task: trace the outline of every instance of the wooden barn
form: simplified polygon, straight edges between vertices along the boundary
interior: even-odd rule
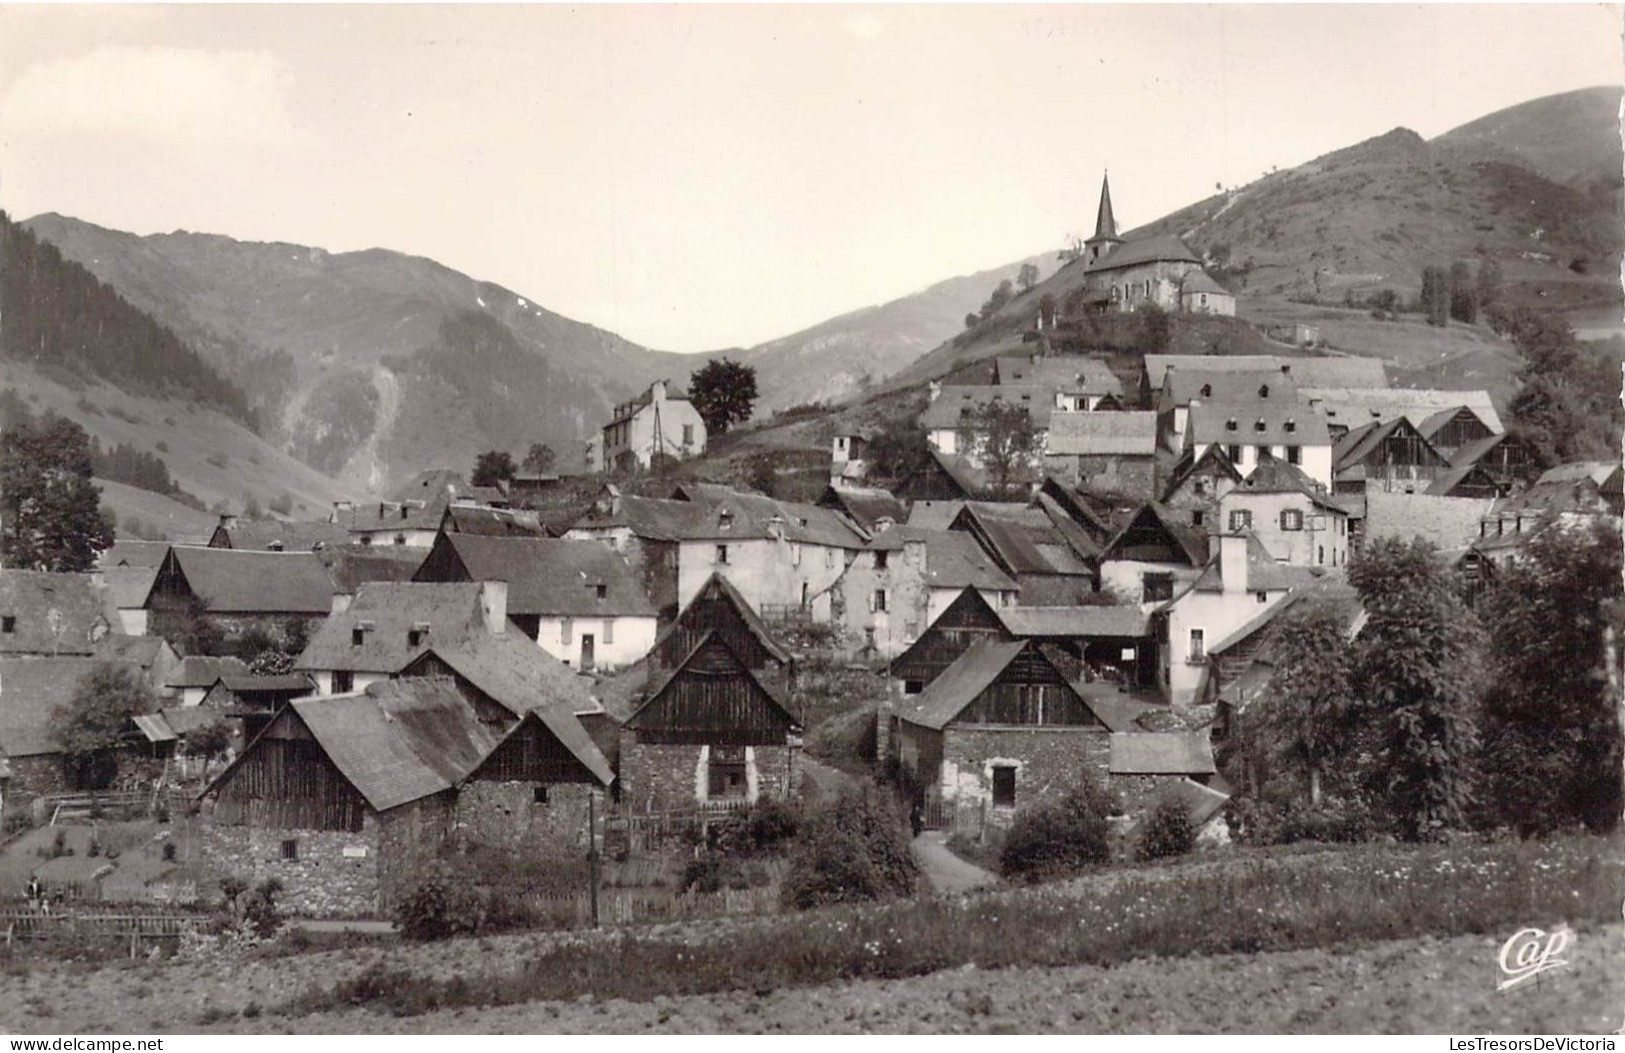
[[[720,630],[704,631],[687,654],[655,683],[647,700],[627,719],[620,736],[621,800],[635,813],[673,812],[748,804],[766,796],[783,800],[794,794],[798,775],[795,757],[800,748],[801,723],[789,707],[783,689],[750,667]]]
[[[1338,493],[1360,493],[1373,489],[1389,492],[1421,493],[1426,490],[1436,476],[1448,468],[1450,464],[1405,417],[1401,416],[1383,423],[1369,423],[1353,429],[1336,441],[1333,451],[1334,490]]]
[[[766,624],[732,584],[721,573],[714,573],[657,639],[650,657],[650,685],[660,681],[690,655],[707,632],[719,635],[744,664],[765,681],[773,683],[786,691],[793,684],[794,668],[792,655],[774,636]]]
[[[897,692],[905,697],[918,695],[974,643],[985,638],[1009,639],[1009,635],[998,612],[976,588],[966,588],[921,635],[917,641],[889,664],[889,676]]]

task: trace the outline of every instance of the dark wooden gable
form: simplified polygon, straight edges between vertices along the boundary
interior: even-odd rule
[[[923,688],[963,654],[975,641],[990,636],[1006,640],[1010,635],[994,609],[977,589],[967,587],[960,594],[908,649],[892,661],[890,668],[892,678]]]
[[[896,496],[907,502],[920,501],[962,500],[972,496],[960,482],[934,457],[924,459],[923,463],[907,476],[895,490]]]
[[[1431,441],[1436,448],[1457,449],[1470,443],[1487,438],[1494,433],[1472,409],[1463,406],[1447,421],[1432,434]]]
[[[242,756],[223,774],[215,787],[217,798],[212,820],[217,823],[291,829],[358,832],[369,807],[365,799],[337,768],[292,707],[287,707],[246,747]]]
[[[175,553],[172,549],[166,554],[150,589],[146,606],[152,610],[173,611],[186,610],[201,603],[180,565]]]
[[[1173,563],[1190,565],[1192,561],[1187,551],[1154,509],[1148,505],[1141,508],[1129,523],[1108,546],[1101,556],[1102,561],[1115,560],[1127,560],[1152,563]]]
[[[1369,468],[1402,467],[1437,469],[1449,466],[1448,462],[1428,442],[1408,419],[1399,418],[1387,436],[1371,447],[1357,463],[1363,463]]]
[[[1026,647],[1010,661],[991,683],[952,720],[951,725],[1102,726],[1055,663],[1036,642],[1029,641]]]
[[[708,634],[625,724],[640,743],[678,743],[728,745],[783,745],[796,727],[795,721],[762,685],[720,635]]]
[[[711,579],[681,613],[661,642],[656,658],[659,668],[674,668],[693,651],[708,630],[722,638],[747,667],[757,671],[780,670],[785,664],[764,645],[729,591],[717,579]]]
[[[1481,465],[1474,465],[1452,484],[1447,493],[1437,494],[1435,490],[1429,492],[1441,496],[1487,499],[1493,499],[1502,495],[1502,489],[1495,477]]]
[[[596,784],[597,780],[582,762],[570,752],[536,715],[529,713],[469,777],[473,780],[541,783],[545,784],[572,783]]]
[[[456,583],[472,581],[471,575],[458,554],[448,532],[442,527],[426,556],[410,580],[420,583]]]

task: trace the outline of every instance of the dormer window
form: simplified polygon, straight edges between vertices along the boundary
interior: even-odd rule
[[[1289,417],[1284,424],[1284,430],[1289,433],[1295,432],[1296,426],[1295,419]]]
[[[352,629],[351,638],[352,646],[363,646],[365,642],[365,630],[359,626]]]
[[[414,648],[421,646],[426,638],[430,628],[428,623],[416,623],[408,631],[407,638],[408,646]]]
[[[1267,430],[1267,426],[1264,420],[1260,419],[1255,422],[1255,432],[1262,433]]]
[[[1269,386],[1267,384],[1259,386],[1258,392],[1258,398],[1269,398]]]
[[[1202,398],[1207,398],[1212,396],[1212,384],[1204,384],[1201,389],[1200,393]]]
[[[607,585],[603,584],[597,584],[593,586],[596,599],[604,601],[607,597]]]
[[[1226,423],[1226,431],[1234,431],[1238,430],[1238,424],[1235,418],[1229,418]]]

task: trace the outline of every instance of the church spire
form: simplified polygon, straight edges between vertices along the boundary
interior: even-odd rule
[[[1097,225],[1093,240],[1117,240],[1117,230],[1113,213],[1109,185],[1109,175],[1103,174],[1103,180],[1097,218]]]

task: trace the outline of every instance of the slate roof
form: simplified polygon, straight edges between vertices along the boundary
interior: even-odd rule
[[[851,549],[864,547],[868,538],[859,528],[834,511],[811,504],[778,500],[759,494],[742,492],[711,484],[685,484],[684,488],[691,496],[689,503],[701,506],[706,511],[692,539],[724,541],[731,537],[758,538],[772,537],[774,529],[781,530],[785,539],[793,542]]]
[[[652,404],[653,400],[653,386],[652,384],[636,397],[616,407],[616,412],[610,422],[610,426],[634,418],[639,410]],[[674,383],[667,379],[665,397],[666,401],[690,401],[689,395]]]
[[[14,758],[59,752],[60,745],[49,729],[54,710],[70,702],[82,678],[103,663],[104,659],[76,656],[72,657],[0,657],[0,753]],[[136,669],[128,664],[114,662],[121,667]]]
[[[1196,457],[1194,448],[1186,449],[1181,455],[1170,474],[1170,479],[1163,495],[1164,500],[1181,488],[1187,480],[1210,464],[1216,466],[1221,473],[1228,475],[1238,484],[1243,478],[1240,470],[1236,468],[1224,451],[1223,444],[1209,444],[1200,457]]]
[[[478,582],[442,584],[438,583],[392,582],[362,584],[347,610],[333,613],[312,631],[305,649],[294,666],[297,671],[335,670],[386,673],[396,673],[425,650],[444,639],[461,640],[475,622],[482,623],[479,602],[481,586]],[[421,627],[426,629],[418,646],[409,645],[408,631]],[[363,642],[359,647],[353,643],[355,630],[361,629]]]
[[[841,511],[866,530],[872,530],[876,522],[883,518],[890,518],[894,523],[901,524],[908,520],[908,510],[906,505],[889,491],[881,488],[875,488],[831,485],[827,487],[817,503],[821,506]]]
[[[1272,605],[1207,648],[1208,655],[1223,655],[1265,628],[1287,612],[1304,602],[1323,602],[1337,605],[1347,616],[1351,625],[1358,617],[1362,607],[1357,593],[1339,570],[1314,580],[1306,581],[1295,588],[1277,604]]]
[[[1391,537],[1406,540],[1418,536],[1428,539],[1441,549],[1446,551],[1467,546],[1478,538],[1480,521],[1490,513],[1495,503],[1493,499],[1462,498],[1421,494],[1388,493],[1377,490],[1367,490],[1364,537],[1371,540]]]
[[[1085,272],[1095,274],[1104,273],[1146,263],[1161,261],[1200,263],[1201,259],[1176,235],[1155,235],[1121,243],[1087,267]]]
[[[1178,545],[1190,566],[1202,566],[1210,557],[1208,537],[1205,531],[1196,529],[1158,502],[1148,502],[1137,509],[1101,550],[1100,559],[1104,561],[1116,558],[1128,558],[1121,555],[1124,542],[1131,530],[1143,529],[1148,526],[1159,529]]]
[[[1154,456],[1156,447],[1157,431],[1157,413],[1149,411],[1104,412],[1056,411],[1051,416],[1045,450],[1047,454],[1060,456],[1081,455]]]
[[[1093,572],[1085,561],[1083,551],[1093,552],[1093,546],[1080,527],[1066,519],[1066,528],[1042,508],[1008,503],[968,502],[956,522],[974,522],[979,529],[974,535],[987,546],[1003,568],[1018,576],[1030,574],[1087,576]]]
[[[1137,606],[1083,606],[1029,607],[1017,606],[999,609],[996,613],[1011,635],[1020,638],[1101,638],[1138,638],[1148,636],[1150,615]]]
[[[612,487],[597,500],[599,505],[613,505],[613,511],[592,509],[573,526],[577,529],[590,530],[625,528],[639,538],[658,541],[677,541],[693,535],[700,530],[706,516],[705,508],[692,502],[621,494]]]
[[[1149,389],[1160,388],[1168,365],[1183,369],[1221,371],[1267,371],[1280,374],[1286,366],[1285,376],[1301,387],[1337,387],[1371,389],[1388,386],[1383,360],[1371,358],[1262,355],[1148,355],[1143,357]]]
[[[432,645],[425,651],[443,662],[518,717],[531,710],[544,708],[573,715],[603,712],[602,706],[589,690],[587,680],[519,633],[492,634],[477,630],[461,638]]]
[[[474,770],[499,742],[498,732],[479,719],[449,679],[379,681],[360,693],[294,701],[289,708],[304,723],[328,757],[375,811],[381,812],[450,789]],[[229,769],[214,781],[216,786],[233,769]]]
[[[336,586],[319,558],[313,553],[281,553],[175,546],[170,556],[181,571],[194,594],[204,602],[207,612],[219,614],[328,614]]]
[[[113,566],[101,571],[107,591],[107,600],[117,610],[135,610],[144,606],[158,572],[157,568],[126,566]]]
[[[1323,573],[1308,567],[1279,563],[1255,535],[1248,533],[1246,537],[1247,545],[1247,592],[1289,590],[1319,579]],[[1212,556],[1202,573],[1187,591],[1224,592],[1222,576],[1220,542],[1212,546]],[[1179,601],[1185,593],[1179,593],[1160,609],[1166,609]]]
[[[161,565],[171,546],[170,542],[118,540],[109,548],[100,553],[96,563],[101,569],[121,566],[149,568],[155,570]]]
[[[227,674],[222,675],[218,682],[235,694],[309,692],[313,690],[314,684],[308,676],[299,673],[277,674]]]
[[[1007,641],[983,637],[975,642],[928,685],[917,698],[915,708],[900,713],[901,720],[940,731],[989,686],[1027,645],[1025,640]]]
[[[349,531],[341,524],[329,522],[306,522],[241,519],[229,525],[223,524],[217,527],[210,541],[211,546],[242,550],[300,552],[310,552],[334,545],[347,545],[350,540]]]
[[[1034,429],[1047,428],[1050,414],[1055,410],[1053,389],[1034,385],[942,386],[937,396],[929,403],[919,419],[920,426],[926,430],[956,430],[971,423],[968,417],[997,401],[1027,408]]]
[[[0,615],[16,619],[12,632],[0,632],[0,654],[91,654],[97,639],[117,624],[116,611],[109,608],[108,599],[89,574],[0,569]]]
[[[655,611],[633,569],[619,553],[600,541],[526,537],[496,537],[450,533],[441,535],[436,544],[450,546],[473,581],[508,581],[507,611],[511,615],[587,617],[655,617]],[[597,590],[602,585],[605,597],[598,598]],[[420,569],[418,579],[428,572]]]
[[[169,645],[161,636],[133,636],[120,633],[109,633],[97,641],[93,654],[97,658],[119,659],[130,663],[144,670],[151,671],[156,664],[159,657]]]
[[[1559,465],[1546,470],[1536,481],[1536,485],[1559,483],[1567,483],[1588,480],[1596,484],[1600,489],[1606,487],[1611,481],[1618,487],[1622,470],[1620,463],[1606,462],[1577,462]]]
[[[1158,395],[1158,407],[1164,409],[1185,405],[1196,399],[1239,402],[1267,399],[1296,403],[1303,402],[1291,377],[1282,374],[1278,368],[1238,371],[1179,365],[1166,370]]]
[[[1197,270],[1186,275],[1180,284],[1181,295],[1187,295],[1204,293],[1226,296],[1235,296],[1232,292],[1221,285],[1203,270]]]
[[[1200,732],[1113,732],[1110,739],[1109,773],[1117,775],[1210,775],[1216,772],[1208,733]]]
[[[929,589],[959,589],[970,587],[991,591],[1015,591],[1018,586],[968,533],[943,529],[930,529],[904,525],[890,528],[877,534],[869,547],[891,553],[904,551],[907,542],[918,542],[924,546],[925,560],[921,579]]]
[[[447,508],[440,527],[443,532],[498,537],[514,536],[527,537],[551,537],[551,533],[537,511],[528,510],[459,505],[452,505]]]
[[[1505,431],[1490,394],[1482,390],[1446,390],[1310,384],[1304,380],[1301,392],[1306,399],[1319,399],[1328,422],[1353,428],[1373,421],[1386,422],[1403,416],[1420,429],[1420,425],[1444,409],[1452,416],[1461,407],[1471,408],[1493,432]]]
[[[324,549],[316,554],[328,571],[339,591],[352,594],[363,584],[371,582],[402,582],[411,580],[426,556],[426,551],[422,548],[390,545],[384,546],[348,544]]]
[[[386,501],[397,504],[408,501],[432,502],[443,501],[453,493],[464,494],[471,489],[464,474],[456,469],[441,467],[427,469],[419,472],[386,497]]]
[[[1188,820],[1193,828],[1199,828],[1215,816],[1231,799],[1230,795],[1217,788],[1186,778],[1173,783],[1164,792],[1185,806]]]
[[[1451,491],[1476,474],[1478,478],[1473,480],[1480,485],[1494,487],[1495,480],[1482,465],[1475,461],[1453,467],[1437,475],[1423,493],[1430,496],[1454,496]]]
[[[1347,509],[1336,501],[1336,496],[1326,493],[1325,488],[1296,466],[1265,451],[1260,451],[1255,468],[1227,497],[1249,494],[1299,493],[1309,497],[1314,504],[1340,514],[1347,514]]]
[[[1186,433],[1187,444],[1217,443],[1245,445],[1271,445],[1330,446],[1331,440],[1324,418],[1313,408],[1302,402],[1280,402],[1272,399],[1230,402],[1200,401],[1190,407]]]
[[[1111,394],[1121,398],[1123,394],[1122,382],[1104,361],[1078,356],[1040,356],[1035,363],[1031,355],[999,355],[995,360],[996,383],[1001,386],[1030,386],[1070,394],[1101,395]]]
[[[248,666],[241,659],[233,657],[189,656],[182,659],[170,675],[164,686],[173,689],[192,687],[210,688],[224,675],[234,675],[247,674]]]
[[[912,528],[931,530],[947,530],[968,502],[961,500],[937,501],[918,500],[911,505],[907,525]]]
[[[1074,688],[1084,700],[1086,705],[1106,726],[1110,732],[1130,732],[1144,729],[1139,723],[1140,718],[1152,713],[1167,711],[1168,707],[1143,701],[1123,692],[1115,685],[1098,681],[1074,683]]]

